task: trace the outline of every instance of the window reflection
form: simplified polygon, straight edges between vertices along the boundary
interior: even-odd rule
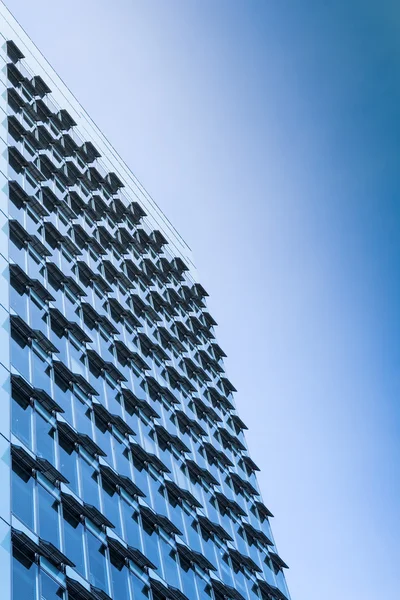
[[[36,588],[37,566],[33,560],[33,558],[29,558],[16,548],[13,549],[12,574],[12,594],[13,600],[17,600],[21,599],[28,600],[35,600],[36,596]]]
[[[110,552],[111,573],[113,597],[113,600],[127,600],[129,597],[128,571],[123,560],[114,553]]]
[[[84,501],[94,506],[99,509],[99,498],[98,475],[97,470],[87,463],[85,459],[80,461],[82,474],[81,477],[81,482],[83,490],[83,497]]]
[[[12,433],[30,448],[32,447],[32,406],[28,399],[13,391],[13,400],[11,408],[12,418]]]
[[[13,460],[12,471],[12,488],[11,492],[12,504],[12,512],[28,527],[33,530],[34,528],[34,499],[33,495],[34,491],[34,480],[32,476],[32,472],[18,465],[15,460]]]
[[[36,449],[37,455],[46,459],[51,463],[54,464],[55,460],[55,447],[54,443],[55,427],[43,416],[37,412],[35,412],[35,427]]]
[[[64,507],[63,514],[65,554],[75,563],[76,569],[81,575],[85,576],[85,570],[83,548],[83,531],[84,529],[79,515],[74,514]]]
[[[105,559],[106,547],[100,540],[89,531],[87,531],[87,542],[89,562],[89,580],[91,584],[104,590],[106,590],[106,564]]]
[[[133,507],[124,500],[122,500],[121,505],[124,527],[124,538],[129,545],[135,548],[141,549],[141,545],[139,528],[137,512],[135,511]]]
[[[64,599],[64,591],[62,587],[53,579],[47,575],[44,571],[40,571],[40,600],[57,600]]]
[[[59,530],[59,503],[57,499],[40,485],[38,487],[38,506],[39,528],[39,536],[52,543],[57,547],[60,547]]]

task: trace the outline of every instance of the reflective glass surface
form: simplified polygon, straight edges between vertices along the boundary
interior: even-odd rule
[[[285,564],[276,551],[269,521],[271,514],[260,498],[255,466],[248,453],[243,424],[234,405],[234,388],[224,372],[224,354],[215,337],[215,323],[206,306],[207,291],[194,279],[189,261],[161,229],[162,216],[146,215],[148,200],[138,184],[122,173],[119,160],[96,136],[88,140],[81,119],[71,105],[59,106],[50,88],[54,79],[35,73],[14,42],[7,41],[9,202],[12,399],[12,512],[31,533],[36,546],[13,531],[13,599],[78,599],[78,573],[91,600],[128,600],[176,598],[194,600],[251,599],[284,600],[289,597],[283,571]],[[67,578],[64,573],[65,564],[71,567]]]

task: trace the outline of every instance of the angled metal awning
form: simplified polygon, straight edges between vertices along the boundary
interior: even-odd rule
[[[164,398],[172,404],[180,404],[180,402],[174,395],[167,387],[163,386],[152,376],[146,376],[145,378],[147,383],[149,387],[155,394]]]
[[[98,396],[99,394],[83,376],[79,374],[76,374],[69,370],[63,362],[58,360],[53,360],[53,369],[68,385],[73,384],[77,384],[86,394],[94,396]]]
[[[69,483],[69,480],[63,475],[46,459],[42,457],[38,457],[37,460],[38,469],[53,485],[59,482],[67,484]]]
[[[215,485],[219,486],[220,484],[218,480],[213,476],[211,472],[206,469],[199,466],[194,460],[188,459],[186,461],[186,465],[189,471],[194,477],[204,481],[211,485]]]
[[[274,562],[276,566],[282,569],[284,568],[286,569],[290,568],[288,566],[283,560],[277,553],[270,550],[269,554],[272,561]]]
[[[260,496],[260,493],[250,482],[243,479],[236,473],[230,473],[230,476],[235,486],[236,486],[240,489],[245,490],[249,495],[254,496]]]
[[[106,517],[94,506],[88,503],[84,503],[85,516],[89,518],[93,523],[99,527],[103,526],[113,528],[115,527],[113,523]]]
[[[127,435],[131,435],[135,436],[136,434],[130,426],[118,415],[113,414],[108,411],[100,402],[93,402],[93,408],[95,415],[99,417],[104,423],[110,426],[115,426],[118,430],[123,436]]]
[[[244,457],[243,455],[243,460],[246,466],[252,471],[260,471],[260,469],[256,464],[251,458],[250,456],[246,455]]]
[[[95,443],[89,435],[85,434],[79,433],[79,440],[78,442],[91,456],[96,457],[100,456],[105,457],[106,453]]]
[[[201,553],[193,550],[184,544],[180,543],[177,543],[177,549],[178,553],[191,563],[195,563],[204,570],[217,571],[216,567]]]
[[[120,475],[120,483],[121,487],[123,487],[130,496],[135,497],[135,496],[140,497],[146,497],[146,495],[129,477],[124,475]]]
[[[36,400],[49,412],[56,412],[63,413],[64,411],[49,395],[48,393],[43,390],[31,386],[21,375],[11,374],[11,382],[13,393],[16,392],[26,399],[26,401]]]
[[[134,442],[130,442],[130,447],[133,454],[138,460],[144,464],[151,464],[157,471],[165,473],[170,473],[170,471],[166,465],[155,455],[147,451],[138,444]]]
[[[132,409],[136,409],[141,410],[144,414],[150,418],[155,419],[160,418],[160,416],[150,404],[144,399],[140,398],[130,390],[126,388],[122,388],[122,393],[125,402],[125,406],[128,410]]]
[[[116,298],[110,297],[108,301],[113,312],[115,316],[118,316],[118,321],[125,320],[134,328],[141,326],[141,323],[130,309],[124,308]]]
[[[179,589],[172,586],[168,584],[165,584],[161,581],[150,576],[150,586],[152,590],[152,593],[154,600],[189,600],[186,595],[182,593]]]
[[[263,519],[271,517],[275,517],[274,516],[271,511],[267,508],[265,504],[260,501],[256,501],[255,503],[255,507],[256,507],[258,512]]]
[[[213,533],[223,541],[233,541],[233,539],[225,530],[222,526],[218,524],[211,521],[208,517],[199,514],[198,518],[200,525],[204,527],[209,533]]]
[[[131,560],[142,569],[154,569],[158,568],[140,552],[140,550],[129,545],[122,544],[121,542],[113,538],[109,537],[107,539],[110,550],[122,561]]]
[[[119,355],[125,357],[125,359],[130,360],[135,363],[136,366],[142,371],[147,371],[151,369],[145,360],[140,356],[139,352],[133,350],[127,347],[123,342],[119,340],[115,340],[114,344],[116,348]]]
[[[195,295],[201,298],[209,296],[209,295],[202,285],[199,283],[195,283],[192,287],[192,289]]]
[[[218,414],[212,407],[208,405],[200,398],[196,396],[192,396],[192,400],[196,407],[196,409],[200,414],[200,419],[202,414],[205,414],[209,416],[211,420],[215,423],[222,422],[222,418]]]
[[[177,273],[181,274],[186,271],[189,271],[189,268],[183,260],[180,257],[176,257],[172,259],[171,264],[173,268]]]
[[[77,566],[57,548],[51,543],[39,537],[39,545],[45,557],[56,566],[59,568],[63,565],[69,566],[73,568]]]
[[[90,343],[93,341],[80,326],[75,322],[71,322],[56,308],[50,307],[49,311],[51,318],[52,323],[54,322],[55,325],[61,329],[71,332],[74,337],[82,343]]]
[[[212,578],[210,583],[213,589],[218,593],[219,593],[222,598],[232,600],[245,600],[243,596],[236,589],[231,586],[227,585],[216,579]],[[220,596],[219,598],[218,600],[220,600]]]
[[[168,445],[174,446],[179,453],[183,453],[190,452],[190,450],[184,442],[176,435],[169,432],[164,426],[156,424],[155,426],[155,430],[157,434],[158,439],[162,440]]]
[[[101,600],[97,594],[92,592],[92,585],[88,589],[76,580],[72,578],[67,576],[66,579],[66,583],[68,594],[68,598],[72,600]]]
[[[142,517],[154,526],[158,526],[171,535],[182,535],[182,532],[165,516],[157,513],[148,507],[141,505],[140,510]]]
[[[232,420],[235,426],[240,430],[247,430],[248,428],[246,425],[238,415],[234,414],[233,416],[232,414]]]
[[[267,599],[270,600],[288,600],[288,597],[275,586],[272,585],[263,580],[256,580],[259,586],[263,596],[263,600]]]
[[[18,47],[12,40],[8,40],[6,41],[7,53],[8,57],[14,62],[18,62],[18,61],[23,59],[25,56]]]
[[[132,560],[134,562],[141,568],[151,569],[156,570],[157,567],[138,549],[131,546],[128,546],[130,551],[130,557]]]
[[[34,89],[36,94],[42,97],[47,94],[51,93],[52,90],[49,87],[46,83],[41,76],[36,75],[31,79],[31,83]]]
[[[99,469],[100,467],[100,472],[103,480],[104,480],[112,487],[116,487],[121,485],[120,475],[109,466],[108,465],[100,464]]]
[[[217,407],[221,405],[228,410],[234,410],[235,408],[232,402],[213,385],[207,385],[208,394],[213,405]]]
[[[221,381],[224,387],[227,391],[229,393],[238,391],[236,389],[227,377],[223,376],[221,377]]]
[[[60,434],[73,445],[79,444],[80,440],[80,434],[71,426],[67,422],[63,421],[57,421],[57,427]]]
[[[185,489],[180,488],[176,483],[170,480],[165,480],[165,485],[169,493],[176,498],[184,500],[191,506],[195,508],[202,508],[202,505],[191,492]]]
[[[86,395],[93,396],[99,396],[99,392],[91,385],[83,375],[79,374],[74,374],[75,383],[77,384]]]
[[[246,512],[244,510],[237,502],[226,497],[223,493],[219,492],[215,492],[215,496],[219,504],[223,506],[225,509],[230,510],[235,514],[239,516],[246,516]]]
[[[245,567],[255,573],[261,573],[262,569],[256,564],[252,558],[243,554],[235,549],[229,548],[228,551],[231,558],[237,564]]]
[[[264,531],[254,528],[251,524],[247,523],[243,523],[243,527],[246,532],[247,536],[249,536],[252,538],[259,540],[263,545],[267,546],[271,546],[273,545],[273,541],[266,535]]]
[[[51,543],[41,538],[36,538],[36,541],[23,532],[13,527],[11,529],[11,537],[13,545],[17,547],[22,553],[33,558],[37,554],[44,557],[54,565],[59,568],[63,565],[68,566],[75,567],[75,564],[69,559]]]
[[[16,444],[11,444],[11,457],[23,468],[29,471],[34,470],[39,472],[54,485],[60,482],[63,483],[69,483],[68,479],[57,470],[47,459],[40,457],[35,457],[28,453],[23,447]]]
[[[50,354],[59,352],[52,342],[38,329],[32,329],[20,316],[16,315],[11,315],[10,317],[11,327],[17,331],[21,337],[28,341],[34,340],[40,347],[43,351]]]
[[[79,260],[78,259],[77,264],[80,278],[85,285],[92,284],[92,282],[96,283],[96,284],[103,293],[108,293],[112,292],[112,288],[107,282],[100,274],[101,273],[96,273],[87,265],[85,261]]]
[[[150,238],[151,236],[153,242],[153,246],[157,249],[161,248],[164,245],[168,244],[168,240],[165,237],[161,232],[160,230],[153,230],[150,235]]]
[[[53,115],[53,118],[57,125],[62,131],[66,131],[73,127],[74,126],[76,126],[76,123],[72,117],[68,112],[66,109],[62,109],[56,114],[58,115]]]
[[[219,425],[218,430],[218,431],[223,441],[225,447],[232,447],[232,446],[239,450],[243,450],[246,451],[247,449],[243,443],[239,440],[237,436],[235,436],[228,432],[224,427],[220,426]]]
[[[82,144],[79,149],[79,153],[83,156],[81,157],[88,162],[93,162],[96,158],[100,158],[101,156],[100,152],[96,149],[92,142],[88,141]]]
[[[85,509],[84,504],[72,495],[65,492],[61,492],[61,499],[64,509],[68,511],[71,514],[80,517],[85,517]]]
[[[95,586],[91,585],[90,587],[91,591],[95,598],[95,600],[112,600],[112,598],[103,590]]]
[[[234,466],[231,460],[226,456],[224,452],[221,451],[214,447],[211,443],[205,441],[203,445],[207,453],[208,457],[211,457],[215,459],[225,466]]]
[[[178,420],[181,426],[189,432],[193,432],[200,437],[204,436],[208,436],[206,432],[200,424],[196,420],[191,418],[185,413],[181,410],[176,410],[175,413]]]

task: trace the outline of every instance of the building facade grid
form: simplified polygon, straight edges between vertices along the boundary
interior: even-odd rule
[[[207,308],[205,290],[196,280],[194,269],[170,241],[168,229],[156,228],[142,201],[126,187],[117,167],[109,171],[95,142],[81,131],[68,105],[57,105],[49,81],[30,68],[29,57],[20,49],[18,37],[6,36],[2,47],[4,95],[4,180],[2,207],[2,277],[8,291],[1,296],[3,338],[10,351],[2,350],[3,403],[11,424],[1,429],[1,447],[10,466],[10,501],[2,503],[0,535],[10,536],[10,599],[82,600],[245,599],[289,600],[283,569],[287,567],[277,552],[269,521],[272,515],[262,501],[256,477],[257,465],[250,459],[243,431],[247,428],[236,411],[233,396],[235,389],[224,371],[224,353],[215,339],[215,322]]]

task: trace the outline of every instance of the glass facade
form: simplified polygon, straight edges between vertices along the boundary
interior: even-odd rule
[[[215,322],[207,309],[205,289],[197,282],[194,267],[177,245],[170,224],[156,228],[150,208],[126,181],[126,173],[102,139],[88,134],[67,94],[62,104],[52,91],[53,73],[44,60],[41,72],[34,70],[40,59],[27,51],[27,40],[5,30],[3,79],[6,88],[7,212],[9,231],[9,372],[11,496],[11,599],[127,600],[290,599],[282,569],[287,567],[277,552],[269,522],[271,514],[262,501],[256,478],[257,467],[249,456],[244,435],[246,427],[236,412],[233,395],[236,390],[224,372],[224,353],[215,339]]]

